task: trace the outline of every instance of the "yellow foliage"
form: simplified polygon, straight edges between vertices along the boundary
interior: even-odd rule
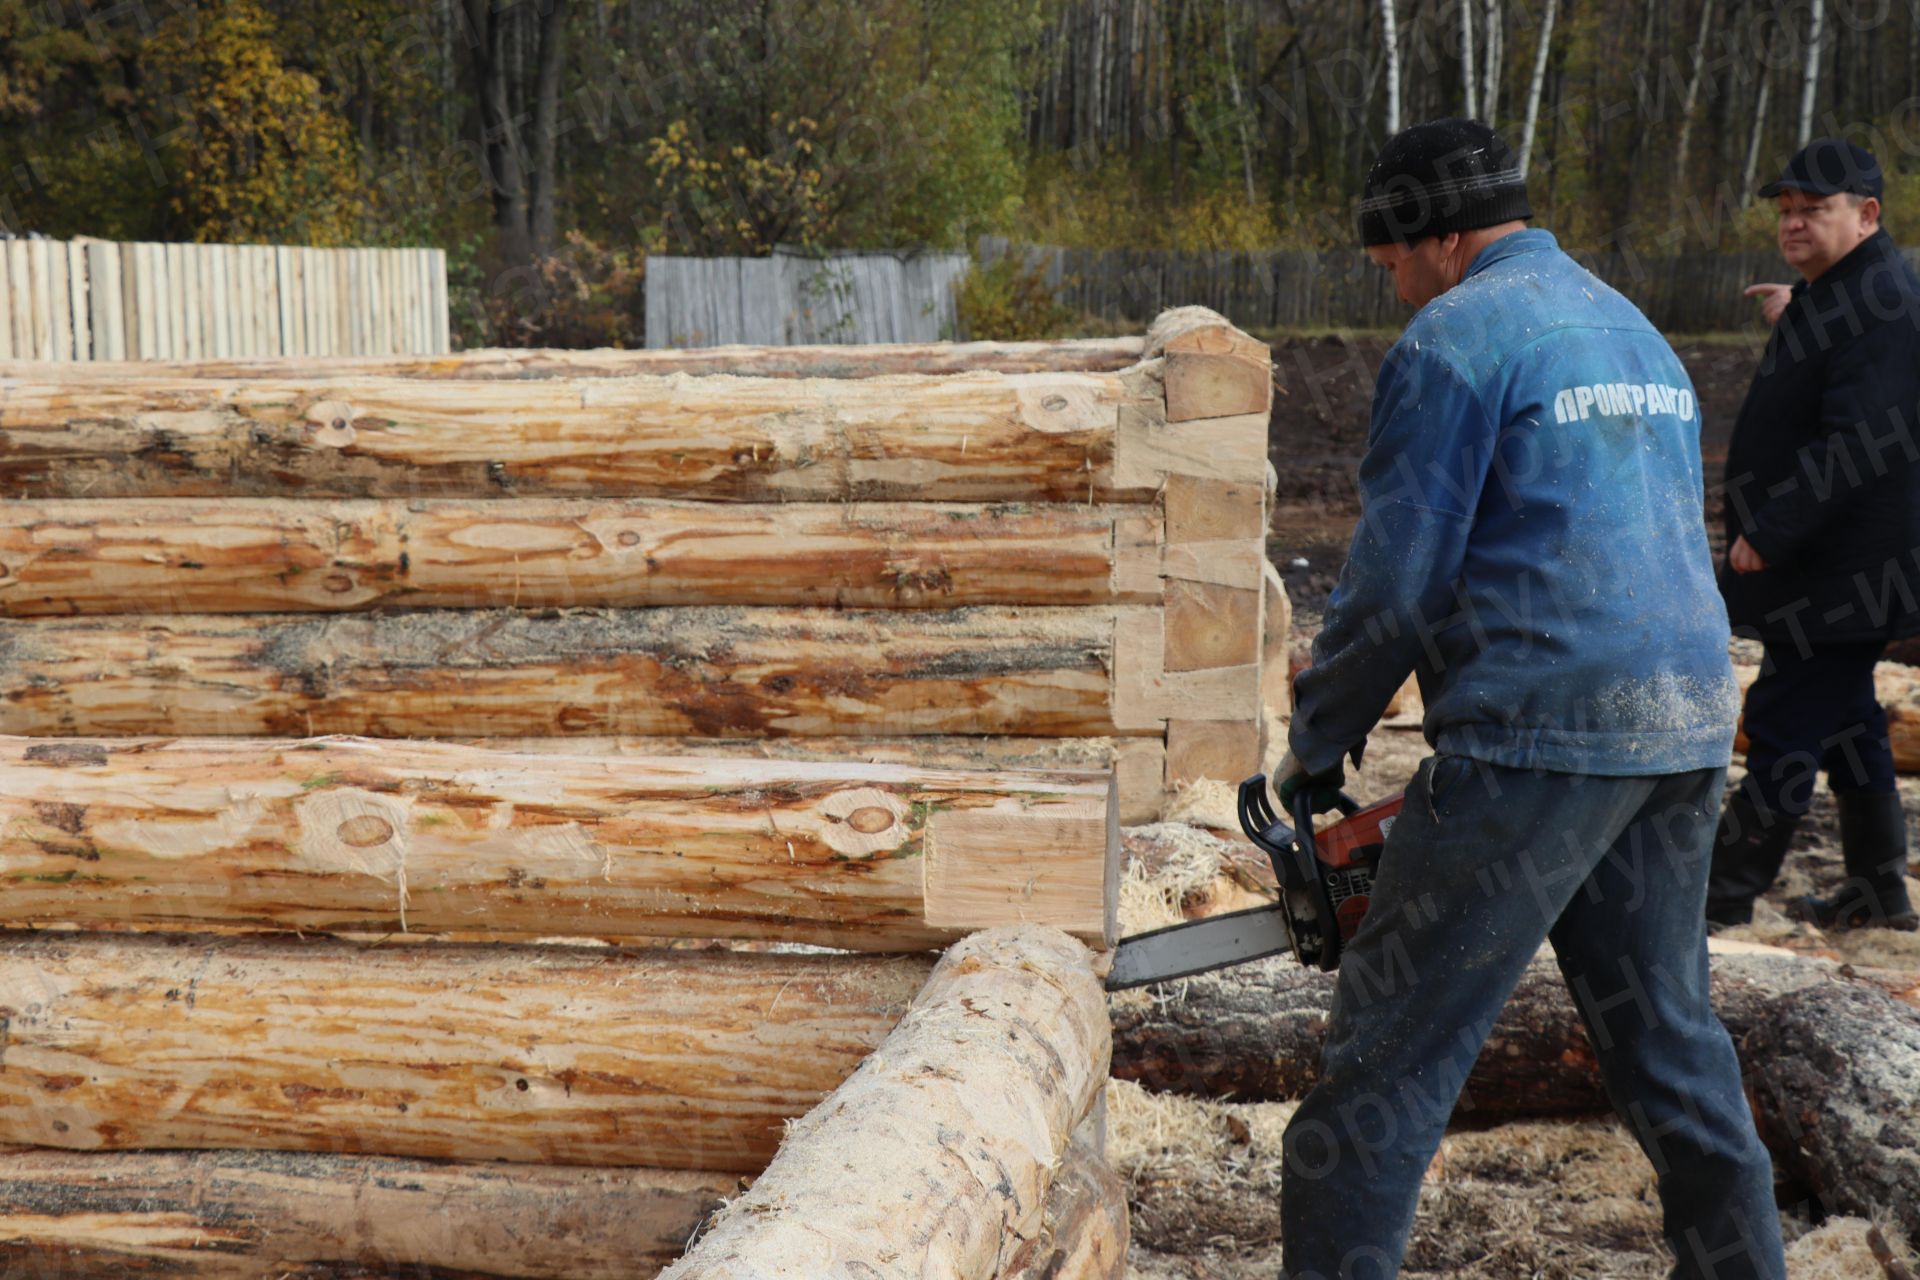
[[[1250,200],[1241,185],[1207,187],[1175,202],[1116,159],[1086,172],[1040,161],[1030,176],[1027,194],[1009,232],[1015,240],[1073,247],[1102,248],[1118,246],[1172,250],[1256,252],[1265,250],[1349,247],[1353,241],[1350,201],[1304,189],[1287,191],[1278,202],[1263,191]]]
[[[237,242],[279,239],[321,246],[354,242],[366,204],[353,137],[345,122],[322,102],[319,83],[311,74],[284,66],[274,48],[272,24],[257,0],[229,0],[177,11],[162,24],[147,52],[151,72],[177,95],[190,117],[167,153],[172,203],[196,240]]]
[[[713,254],[764,254],[778,245],[813,246],[828,238],[834,221],[819,168],[810,160],[818,125],[805,115],[784,120],[774,111],[775,145],[760,152],[742,143],[705,149],[694,139],[686,119],[673,120],[662,133],[648,139],[643,160],[656,188],[661,219],[644,230],[641,243],[650,252],[689,252]]]

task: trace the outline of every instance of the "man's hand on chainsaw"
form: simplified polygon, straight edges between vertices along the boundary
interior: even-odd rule
[[[1291,813],[1296,798],[1304,788],[1308,791],[1311,810],[1314,814],[1336,809],[1345,781],[1344,767],[1337,761],[1331,770],[1310,776],[1289,749],[1273,773],[1275,791],[1284,813]],[[1359,765],[1364,749],[1362,744],[1349,752],[1355,765]]]

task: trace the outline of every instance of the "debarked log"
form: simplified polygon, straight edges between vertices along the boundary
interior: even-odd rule
[[[366,378],[61,380],[45,373],[8,385],[0,416],[0,487],[11,498],[228,497],[697,497],[709,501],[1038,501],[1151,500],[1168,465],[1164,449],[1202,468],[1219,445],[1204,432],[1166,432],[1156,365],[1121,373],[975,374],[838,380],[674,376],[501,382]],[[1233,459],[1243,471],[1257,461],[1250,454]]]
[[[972,604],[1083,604],[1155,601],[1160,595],[1159,520],[1138,506],[907,504],[735,504],[529,499],[514,501],[297,500],[233,499],[13,500],[0,511],[0,616],[361,610],[376,607],[779,605],[873,608],[947,608]]]
[[[238,1148],[757,1173],[772,1156],[784,1127],[837,1087],[905,1013],[932,965],[924,956],[807,955],[446,943],[361,945],[335,940],[11,932],[0,935],[0,1142],[88,1150]]]
[[[1053,924],[1099,945],[1112,934],[1118,843],[1111,775],[1067,772],[964,772],[904,766],[697,758],[647,759],[512,753],[446,743],[360,740],[46,740],[0,739],[0,923],[203,925],[339,931],[483,931],[494,936],[738,936],[880,950],[910,950],[943,944],[973,929],[1023,921]]]
[[[60,366],[56,377],[124,382],[144,378],[182,379],[390,377],[461,380],[501,380],[683,374],[795,378],[859,378],[913,374],[944,375],[983,371],[1009,373],[1118,371],[1142,359],[1145,343],[1141,336],[1060,341],[857,344],[778,347],[734,345],[683,349],[592,349],[484,348],[439,355],[269,357],[188,361],[92,361]],[[0,361],[0,378],[23,379],[49,376],[44,363]]]
[[[15,1280],[78,1276],[194,1277],[198,1280],[257,1280],[261,1276],[343,1274],[406,1277],[453,1274],[491,1280],[618,1280],[651,1275],[677,1258],[697,1228],[739,1185],[738,1175],[650,1169],[488,1164],[277,1151],[100,1152],[18,1149],[0,1156],[0,1270]]]
[[[1108,1074],[1107,1010],[1089,952],[1059,932],[1024,926],[979,933],[950,949],[894,1033],[831,1097],[792,1126],[778,1154],[749,1192],[733,1202],[662,1280],[751,1280],[779,1276],[859,1275],[872,1280],[991,1280],[1012,1267],[1027,1243],[1042,1235],[1047,1192],[1076,1128],[1092,1109]]]
[[[1186,980],[1114,995],[1114,1074],[1157,1090],[1247,1101],[1281,1101],[1301,1098],[1316,1082],[1333,999],[1334,976],[1303,968],[1288,957],[1274,957]],[[1467,1080],[1459,1114],[1485,1119],[1601,1113],[1609,1107],[1590,1042],[1560,973],[1549,955],[1531,964],[1494,1026]],[[1826,962],[1771,955],[1726,954],[1713,958],[1712,1003],[1736,1042],[1767,1019],[1773,1000],[1800,989],[1828,991],[1863,983],[1911,1003],[1920,1001],[1920,977],[1839,968]]]
[[[0,624],[0,733],[79,736],[141,734],[306,736],[339,733],[395,737],[651,735],[745,738],[779,735],[997,733],[1043,736],[1143,735],[1155,731],[1151,706],[1128,685],[1152,677],[1115,657],[1117,623],[1135,614],[1158,635],[1158,613],[1150,606],[984,607],[954,610],[856,611],[721,607],[599,611],[427,610],[387,615],[198,615],[15,620]],[[1115,713],[1137,704],[1146,709],[1117,726]]]
[[[473,739],[474,744],[500,750],[650,757],[694,756],[883,763],[958,770],[1113,770],[1122,825],[1156,822],[1164,811],[1166,752],[1164,741],[1147,737],[1024,737],[1004,735],[924,735],[920,736],[825,736],[746,739],[579,737]]]

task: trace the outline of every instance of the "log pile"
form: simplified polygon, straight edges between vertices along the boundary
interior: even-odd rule
[[[1204,308],[1165,313],[1142,341],[704,353],[475,353],[445,358],[1,367],[0,483],[11,498],[0,520],[0,734],[510,738],[819,739],[819,757],[846,759],[846,739],[880,739],[907,764],[952,758],[940,739],[1031,738],[1120,770],[1125,818],[1152,820],[1172,786],[1205,777],[1236,781],[1261,765],[1263,695],[1284,698],[1266,615],[1283,609],[1265,565],[1269,351]]]
[[[0,960],[0,1269],[128,1274],[592,1277],[654,1273],[697,1237],[792,1275],[791,1222],[755,1208],[706,1225],[720,1201],[827,1206],[865,1178],[839,1241],[873,1240],[872,1274],[1118,1280],[1128,1227],[1095,1112],[1110,1044],[1095,957],[1115,940],[1119,814],[1154,815],[1172,781],[1257,765],[1265,614],[1265,352],[1207,313],[1190,313],[1139,343],[742,356],[729,375],[694,376],[704,359],[492,353],[449,361],[0,370],[0,478]]]

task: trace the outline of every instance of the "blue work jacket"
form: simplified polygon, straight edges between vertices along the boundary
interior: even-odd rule
[[[1739,702],[1728,654],[1728,621],[1715,581],[1704,524],[1698,405],[1689,377],[1669,345],[1632,304],[1565,255],[1547,231],[1528,228],[1482,249],[1461,283],[1420,310],[1385,359],[1376,387],[1367,451],[1360,467],[1362,514],[1307,671],[1298,678],[1289,746],[1309,773],[1326,772],[1368,734],[1409,672],[1417,675],[1425,706],[1424,732],[1436,750],[1511,767],[1615,776],[1666,774],[1728,764]]]

